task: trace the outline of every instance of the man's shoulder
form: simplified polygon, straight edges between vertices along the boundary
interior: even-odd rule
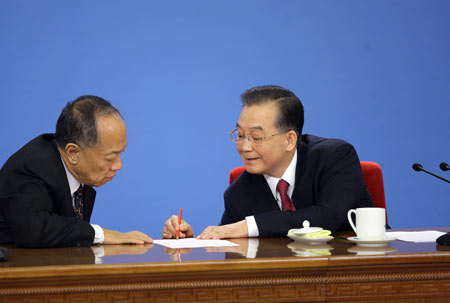
[[[38,168],[45,167],[49,161],[55,161],[55,159],[58,159],[58,153],[54,139],[54,134],[42,134],[31,140],[27,143],[10,157],[5,163],[2,168],[2,172],[8,173],[10,170],[14,170],[27,167],[27,168],[31,168],[35,167]]]
[[[10,157],[10,159],[16,157],[35,157],[46,156],[47,152],[56,150],[56,145],[54,139],[54,134],[46,133],[47,134],[42,134],[36,137],[28,142],[21,148]]]
[[[313,135],[305,134],[301,137],[300,147],[301,145],[306,146],[313,149],[321,149],[334,148],[338,146],[345,145],[352,145],[346,141],[341,139],[331,138],[326,138]]]
[[[255,185],[265,181],[265,179],[263,175],[254,174],[248,173],[245,169],[226,190],[224,194],[229,194],[246,192],[249,193],[249,188],[254,188]]]
[[[346,141],[341,139],[336,139],[326,138],[310,135],[303,135],[302,140],[298,147],[299,157],[300,161],[298,163],[306,162],[311,163],[331,163],[334,161],[339,161],[339,159],[345,158],[349,155],[356,155],[356,151],[352,145]]]
[[[21,148],[24,149],[45,149],[52,148],[52,149],[56,147],[55,139],[55,135],[52,133],[46,133],[38,136],[34,138],[27,143]]]
[[[302,139],[300,143],[298,148],[302,154],[306,153],[307,155],[330,153],[341,150],[349,150],[353,149],[353,146],[345,140],[332,138],[327,138],[306,134],[302,135]]]

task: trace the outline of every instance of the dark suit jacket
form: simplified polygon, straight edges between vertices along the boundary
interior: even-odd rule
[[[44,134],[32,140],[9,158],[0,171],[0,243],[14,243],[18,246],[31,247],[89,246],[93,243],[95,232],[89,223],[95,198],[95,190],[89,186],[84,186],[84,219],[75,219],[69,185],[63,164],[55,142],[53,134]]]
[[[242,220],[247,216],[254,215],[259,231],[259,237],[272,237],[285,236],[290,228],[302,228],[303,221],[308,220],[312,226],[319,226],[334,232],[338,230],[351,230],[347,218],[347,213],[349,209],[361,207],[372,207],[373,203],[364,183],[359,159],[353,146],[342,140],[322,138],[310,135],[303,135],[297,149],[297,160],[295,185],[292,199],[297,211],[281,211],[263,175],[250,174],[246,171],[237,178],[224,193],[225,209],[220,225],[232,223]]]

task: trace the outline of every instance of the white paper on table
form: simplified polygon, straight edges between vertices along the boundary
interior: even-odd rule
[[[402,231],[390,232],[386,232],[386,235],[397,238],[397,239],[402,241],[418,243],[425,242],[435,242],[438,237],[446,233],[434,230],[429,230],[427,231]]]
[[[177,239],[179,240],[174,239],[154,240],[153,243],[157,244],[171,248],[189,248],[210,247],[225,247],[238,246],[240,245],[226,240],[208,240],[192,238]]]

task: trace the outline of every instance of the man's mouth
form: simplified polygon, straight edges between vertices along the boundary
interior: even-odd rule
[[[245,161],[250,162],[255,161],[259,159],[259,157],[255,157],[253,158],[245,158]]]

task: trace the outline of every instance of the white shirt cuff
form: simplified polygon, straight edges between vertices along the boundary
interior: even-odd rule
[[[102,244],[104,241],[104,232],[102,228],[98,225],[96,224],[91,224],[95,231],[95,235],[93,244]]]
[[[248,231],[248,236],[249,238],[254,237],[258,237],[259,235],[259,231],[254,216],[248,216],[245,218],[246,220]]]

